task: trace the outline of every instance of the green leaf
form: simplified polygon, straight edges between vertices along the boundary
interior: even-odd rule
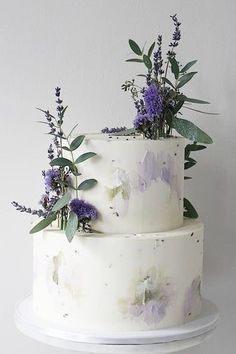
[[[81,155],[76,159],[75,164],[81,163],[82,162],[96,155],[96,153],[92,152],[89,152],[85,153]]]
[[[184,163],[184,169],[186,170],[196,165],[197,162],[193,159],[189,158],[187,162]]]
[[[206,146],[202,145],[201,145],[194,143],[195,144],[190,144],[186,145],[186,148],[184,149],[191,151],[197,151],[202,150],[206,148]]]
[[[57,211],[61,209],[68,204],[71,198],[70,194],[68,193],[67,193],[63,195],[55,204],[52,209],[52,211]]]
[[[69,217],[67,223],[65,231],[66,236],[69,242],[71,242],[73,239],[76,232],[78,228],[78,218],[76,214],[72,211],[70,211]]]
[[[63,118],[66,111],[68,107],[67,105],[66,107],[63,107],[65,108],[61,111],[60,116],[61,120]]]
[[[194,111],[200,113],[210,115],[219,115],[219,113],[207,112],[191,108],[192,107],[184,106],[184,108]]]
[[[191,122],[187,120],[179,118],[174,117],[173,120],[173,126],[176,131],[181,135],[186,138],[193,141],[205,144],[210,144],[213,142],[210,136],[208,135],[194,124]]]
[[[173,118],[173,114],[170,109],[167,108],[164,112],[164,117],[167,124],[171,127],[172,127]]]
[[[66,146],[62,146],[62,149],[67,151],[71,151],[71,149]]]
[[[137,59],[133,58],[131,59],[127,59],[126,62],[132,62],[143,63],[143,60],[141,59]]]
[[[188,199],[184,198],[184,207],[185,211],[184,212],[184,216],[190,218],[198,218],[198,214],[196,210],[193,206]]]
[[[179,66],[175,58],[170,58],[171,70],[174,75],[176,80],[178,79],[179,75]]]
[[[88,190],[92,188],[97,184],[97,180],[95,179],[88,179],[84,181],[78,186],[78,188],[76,189],[81,190]]]
[[[50,163],[51,166],[55,166],[66,167],[66,166],[71,167],[73,164],[73,162],[68,159],[61,157],[57,158],[56,158],[50,162]]]
[[[194,60],[188,63],[182,68],[180,72],[183,73],[189,70],[197,61],[198,60]]]
[[[79,176],[82,174],[78,172],[78,170],[77,166],[73,165],[72,165],[70,169],[71,169],[72,174],[75,176]]]
[[[184,101],[178,101],[177,103],[173,108],[173,113],[174,115],[177,114],[182,107],[184,103]]]
[[[205,101],[197,99],[191,98],[187,98],[189,97],[184,96],[185,98],[183,99],[187,102],[199,104],[209,104],[210,102]]]
[[[182,76],[178,81],[178,83],[176,87],[178,89],[185,85],[186,83],[192,79],[192,77],[198,72],[192,72],[188,73]]]
[[[148,51],[148,57],[150,58],[153,52],[153,50],[155,46],[155,42],[153,42]]]
[[[129,39],[129,45],[133,52],[138,55],[142,55],[142,52],[140,48],[136,42],[131,39]]]
[[[164,77],[162,77],[162,80],[173,88],[175,89],[175,86],[172,84],[170,80]]]
[[[147,55],[144,54],[143,57],[143,61],[145,65],[148,69],[149,70],[153,69],[152,68],[152,63],[150,59]]]
[[[85,137],[84,135],[79,135],[81,136],[78,136],[74,139],[70,145],[70,149],[73,151],[77,149],[82,143],[83,142]]]
[[[45,219],[42,220],[37,224],[30,230],[30,234],[33,234],[42,230],[52,223],[56,218],[56,213],[53,214],[49,217]]]

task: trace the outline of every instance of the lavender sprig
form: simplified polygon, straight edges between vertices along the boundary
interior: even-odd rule
[[[170,58],[175,57],[176,53],[174,52],[174,48],[178,46],[181,38],[181,34],[180,27],[181,23],[178,21],[177,14],[170,16],[172,18],[174,25],[175,28],[173,33],[172,40],[169,45],[172,49],[168,51],[167,56]]]
[[[154,58],[153,63],[153,69],[155,77],[157,78],[159,74],[161,76],[164,72],[164,70],[162,68],[163,64],[162,53],[162,35],[158,35],[157,42],[157,47],[158,45],[157,51],[154,52],[153,57]]]
[[[121,132],[127,130],[127,127],[123,126],[124,127],[118,127],[110,128],[106,127],[101,130],[102,133],[109,134]]]
[[[48,212],[41,209],[36,210],[28,207],[23,206],[25,205],[20,205],[18,202],[14,201],[13,200],[12,204],[16,209],[16,210],[21,212],[25,212],[29,214],[36,215],[39,217],[42,217],[47,218],[48,216]]]

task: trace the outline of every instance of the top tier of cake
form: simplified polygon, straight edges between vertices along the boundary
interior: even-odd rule
[[[78,166],[83,179],[94,178],[98,181],[97,185],[89,191],[80,192],[80,197],[93,204],[99,212],[99,218],[93,226],[95,230],[106,233],[134,233],[155,232],[169,230],[180,227],[183,223],[183,192],[184,170],[184,138],[173,138],[154,140],[144,139],[140,136],[112,136],[101,134],[86,135],[84,144],[79,148],[79,153],[91,151],[98,155],[85,161]]]

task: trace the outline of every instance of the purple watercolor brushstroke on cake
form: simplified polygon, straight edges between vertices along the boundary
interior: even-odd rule
[[[166,311],[166,304],[162,303],[161,301],[151,300],[145,304],[140,305],[134,304],[130,305],[129,311],[132,316],[137,317],[142,317],[142,318],[147,324],[151,324],[159,322],[165,317]]]
[[[151,186],[152,182],[157,182],[159,179],[169,185],[171,189],[177,193],[178,199],[180,196],[180,188],[175,170],[175,161],[173,157],[169,154],[160,153],[154,154],[153,152],[147,151],[142,161],[138,165],[138,174],[139,176],[138,191],[144,192]]]
[[[202,278],[198,277],[193,280],[191,285],[186,291],[185,299],[184,304],[184,317],[186,321],[191,315],[194,307],[199,305],[198,304],[201,302],[201,279]]]

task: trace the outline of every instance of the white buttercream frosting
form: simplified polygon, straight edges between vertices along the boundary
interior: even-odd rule
[[[98,155],[77,165],[81,174],[80,181],[90,178],[95,178],[98,182],[96,186],[90,190],[80,192],[80,196],[97,208],[99,217],[93,226],[97,231],[108,233],[156,232],[174,229],[181,226],[183,222],[184,143],[184,138],[172,138],[160,140],[151,140],[143,139],[139,136],[112,136],[100,134],[87,135],[84,142],[75,153],[76,156],[89,151],[94,152]]]
[[[52,229],[45,230],[36,235],[34,239],[34,281],[33,302],[36,313],[48,320],[64,324],[69,328],[77,330],[124,331],[147,330],[164,328],[181,324],[194,318],[201,312],[201,299],[200,290],[202,269],[203,225],[198,221],[186,220],[182,227],[171,231],[147,233],[105,234],[78,234],[70,244],[66,238],[63,231]]]

